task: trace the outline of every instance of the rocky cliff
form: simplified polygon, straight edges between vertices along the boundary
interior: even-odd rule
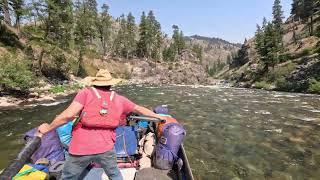
[[[227,79],[234,83],[235,86],[242,87],[247,87],[260,88],[272,90],[280,90],[298,92],[313,92],[319,89],[320,72],[319,53],[319,38],[315,36],[309,36],[307,24],[305,24],[300,21],[294,21],[291,16],[283,25],[284,34],[282,40],[284,48],[283,52],[279,55],[278,62],[275,67],[270,69],[267,73],[263,72],[263,64],[260,60],[255,47],[255,37],[247,41],[242,47],[238,53],[238,62],[230,67],[225,73],[221,74],[219,78]],[[314,26],[318,26],[316,23]]]

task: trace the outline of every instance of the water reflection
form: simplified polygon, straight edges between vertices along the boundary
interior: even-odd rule
[[[118,91],[138,103],[151,107],[160,104],[167,104],[171,109],[172,114],[183,122],[187,129],[187,137],[185,143],[186,148],[194,174],[197,179],[319,179],[320,175],[320,118],[320,97],[315,95],[309,95],[262,91],[258,90],[206,87],[178,86],[161,86],[157,87],[135,86],[123,86],[118,88]],[[45,120],[50,120],[68,104],[64,103],[56,106],[45,107],[41,106],[19,110],[12,110],[0,111],[0,138],[0,169],[5,166],[9,158],[13,156],[21,146],[20,138],[23,132]]]

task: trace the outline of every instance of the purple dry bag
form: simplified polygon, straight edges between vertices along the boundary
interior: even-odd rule
[[[164,126],[163,134],[160,138],[158,144],[156,145],[155,152],[153,160],[154,167],[158,169],[164,169],[162,170],[172,169],[173,166],[175,162],[179,159],[177,155],[178,152],[181,145],[186,134],[186,132],[182,125],[174,123],[171,123]]]
[[[31,157],[32,163],[35,163],[38,159],[43,158],[45,158],[49,160],[52,164],[57,161],[61,161],[65,160],[63,148],[62,147],[58,136],[56,131],[54,130],[53,130],[44,135],[41,139],[41,144],[39,148],[37,150]],[[34,128],[26,133],[24,138],[26,141],[30,138],[33,138],[36,132],[37,132],[37,128]]]

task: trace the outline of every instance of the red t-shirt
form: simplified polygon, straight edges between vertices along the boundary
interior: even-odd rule
[[[82,126],[80,121],[74,128],[72,132],[72,136],[69,149],[69,153],[75,155],[87,155],[98,154],[106,152],[113,149],[115,141],[115,130],[111,129],[91,128],[86,127]],[[123,110],[120,121],[120,125],[125,125],[125,119],[126,115],[134,110],[135,106],[133,102],[129,100],[125,97],[117,94],[112,100],[119,102],[114,104],[121,105]],[[97,98],[95,94],[93,93],[91,89],[87,88],[78,92],[78,93],[73,100],[85,106],[87,101],[90,101],[91,98]],[[97,89],[98,93],[102,96],[110,96],[111,91],[104,91]],[[98,108],[97,111],[101,111]]]

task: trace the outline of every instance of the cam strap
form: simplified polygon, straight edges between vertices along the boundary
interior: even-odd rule
[[[31,173],[34,172],[39,171],[33,167],[31,167],[31,168],[21,172],[15,175],[12,179],[13,180],[17,179],[17,178]]]

